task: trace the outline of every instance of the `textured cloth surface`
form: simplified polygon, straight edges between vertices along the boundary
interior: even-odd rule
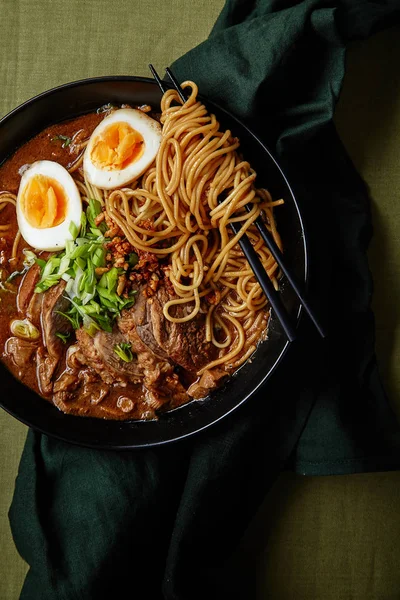
[[[301,472],[343,472],[396,466],[396,455],[391,463],[387,455],[394,447],[396,430],[387,426],[394,421],[384,402],[372,353],[354,379],[354,370],[364,349],[373,350],[363,338],[354,344],[360,331],[367,331],[369,282],[363,254],[364,244],[355,243],[356,261],[349,266],[348,281],[359,270],[365,275],[362,286],[350,286],[350,297],[356,298],[345,315],[352,342],[335,367],[351,379],[350,390],[324,370],[317,381],[306,372],[301,395],[279,381],[267,391],[273,397],[278,389],[283,399],[278,411],[262,409],[256,403],[219,429],[192,443],[173,447],[167,451],[118,455],[80,450],[31,434],[24,455],[12,514],[16,540],[21,552],[33,566],[22,597],[97,598],[110,593],[113,577],[128,571],[127,558],[142,573],[148,594],[159,592],[164,561],[168,557],[164,587],[165,597],[195,598],[200,596],[271,482],[288,456],[315,400],[318,400],[293,461]],[[174,67],[180,77],[194,76],[204,93],[223,103],[252,123],[255,110],[280,116],[272,124],[263,118],[259,128],[272,149],[276,146],[310,218],[319,218],[331,236],[342,215],[350,216],[356,240],[365,231],[367,214],[364,188],[344,156],[329,123],[343,73],[343,43],[340,34],[369,33],[368,21],[361,31],[350,30],[351,21],[336,18],[342,29],[337,30],[329,3],[307,2],[281,10],[278,3],[259,3],[252,14],[247,3],[236,3],[237,11],[223,13],[218,27],[234,26],[220,35],[217,27],[210,42],[190,54]],[[231,104],[227,103],[230,79],[242,84],[240,74],[252,66],[243,41],[257,39],[257,23],[264,31],[285,37],[266,48],[261,61],[254,61],[253,82],[276,72],[274,93],[268,94],[268,86],[255,86],[252,98],[241,97]],[[334,268],[325,275],[320,267],[330,248],[330,237],[320,261],[315,257],[313,290],[319,294],[321,306],[328,295],[333,306],[348,301],[335,286],[331,297]],[[339,198],[342,212],[329,227],[329,216],[318,205],[323,182],[325,203],[330,207]],[[304,62],[324,48],[331,60],[308,70]],[[295,94],[296,64],[305,69],[297,71],[305,90],[310,88],[310,98]],[[218,67],[211,53],[223,57],[229,31],[233,35],[228,59]],[[351,245],[343,250],[336,239],[340,270],[355,248]],[[197,590],[188,590],[186,582],[195,580],[193,565],[205,575]],[[213,78],[211,64],[219,74],[233,68],[233,77],[228,80]],[[303,53],[290,53],[291,45],[282,43],[292,36],[301,51],[304,31]],[[267,444],[261,435],[272,422],[275,429]],[[376,407],[383,425],[380,438],[376,438]],[[236,68],[235,51],[245,58],[245,66]],[[303,152],[314,165],[313,170],[299,157]],[[360,409],[366,417],[360,427],[356,427]],[[329,360],[337,359],[334,339]],[[332,174],[341,172],[347,187]],[[334,330],[341,316],[336,314],[331,324]],[[318,89],[311,91],[311,82],[320,82]],[[347,436],[336,437],[344,425]],[[330,385],[320,393],[328,375]],[[282,59],[281,51],[286,51],[287,65]],[[315,176],[315,164],[323,169]],[[281,75],[285,67],[288,81]],[[247,94],[252,92],[247,78]],[[322,240],[314,238],[314,248]],[[323,311],[331,316],[330,306]],[[266,101],[277,93],[271,104]],[[226,90],[221,97],[217,89]]]
[[[151,60],[160,71],[207,37],[223,5],[223,0],[170,0],[166,2],[159,0],[119,0],[118,4],[105,0],[68,0],[0,0],[0,16],[4,34],[0,38],[0,117],[35,95],[60,84],[88,77],[119,74],[149,76],[148,64]],[[11,501],[17,469],[28,428],[0,410],[0,549],[3,555],[0,570],[0,600],[16,600],[19,596],[23,579],[26,573],[26,563],[19,557],[12,539],[7,515]],[[177,36],[177,23],[182,34]]]

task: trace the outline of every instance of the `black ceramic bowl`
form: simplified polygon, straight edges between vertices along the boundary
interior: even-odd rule
[[[272,316],[269,327],[268,339],[259,346],[252,361],[246,364],[221,388],[202,401],[193,401],[177,409],[161,415],[158,421],[114,421],[66,415],[17,381],[2,364],[0,364],[2,388],[0,403],[4,409],[24,423],[45,433],[73,443],[98,448],[123,449],[156,445],[170,442],[201,431],[230,413],[247,400],[263,385],[278,366],[288,348],[288,343],[279,322]],[[147,103],[155,107],[159,106],[161,94],[155,82],[151,79],[132,77],[104,77],[84,80],[57,87],[30,100],[10,113],[0,121],[0,164],[12,154],[19,146],[48,126],[94,110],[108,102],[135,104]],[[234,134],[240,138],[242,152],[258,173],[257,185],[267,187],[275,198],[284,198],[286,204],[277,211],[278,226],[284,242],[287,262],[300,281],[305,281],[307,277],[307,253],[302,220],[298,206],[288,183],[280,168],[265,146],[245,125],[224,110],[210,102],[206,101],[208,108],[217,115],[222,127],[231,129]],[[301,310],[297,299],[289,287],[282,281],[282,298],[294,321],[299,319]]]

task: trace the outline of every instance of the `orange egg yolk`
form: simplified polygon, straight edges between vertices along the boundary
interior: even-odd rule
[[[94,140],[92,144],[91,155],[91,160],[95,167],[100,169],[115,170],[122,170],[132,163],[139,159],[144,150],[144,140],[141,134],[125,122],[116,122],[106,127]]]
[[[36,175],[30,179],[22,193],[21,202],[22,211],[26,219],[31,226],[40,229],[55,227],[64,221],[66,217],[68,205],[68,198],[62,185],[57,181],[45,175]]]

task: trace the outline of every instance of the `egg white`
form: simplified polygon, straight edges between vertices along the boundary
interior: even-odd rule
[[[66,241],[73,239],[69,230],[72,221],[79,231],[80,230],[82,210],[82,201],[77,187],[73,179],[66,169],[54,161],[43,160],[32,163],[30,167],[26,169],[22,175],[18,193],[16,210],[18,223],[21,234],[24,239],[29,245],[38,250],[57,251],[65,248]],[[31,178],[37,175],[43,175],[51,178],[57,181],[64,189],[65,195],[68,199],[65,218],[63,222],[53,227],[45,228],[37,228],[32,226],[27,220],[24,214],[21,206],[22,200],[22,194]]]
[[[161,143],[162,136],[161,131],[161,125],[156,121],[141,111],[134,109],[118,109],[102,121],[93,132],[86,149],[84,156],[83,167],[87,180],[93,185],[102,189],[110,189],[119,188],[130,183],[142,175],[145,170],[151,165],[155,158]],[[119,122],[124,122],[142,135],[144,142],[144,150],[141,156],[123,169],[117,170],[113,170],[105,168],[101,169],[94,165],[91,159],[91,153],[95,139],[110,125]]]

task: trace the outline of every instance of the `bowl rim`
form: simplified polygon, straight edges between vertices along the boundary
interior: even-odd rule
[[[291,342],[286,339],[283,347],[266,374],[260,379],[259,383],[243,396],[241,400],[219,415],[199,427],[179,435],[166,439],[155,441],[118,445],[111,444],[107,445],[93,441],[74,440],[59,433],[54,433],[39,425],[32,425],[27,418],[22,417],[10,407],[4,405],[0,395],[0,406],[9,414],[32,429],[49,436],[71,444],[94,449],[121,450],[129,450],[154,447],[183,441],[194,436],[215,425],[230,415],[245,403],[270,379],[292,346]],[[262,147],[275,167],[279,172],[292,200],[293,207],[296,213],[300,228],[304,263],[304,275],[301,282],[307,290],[309,282],[309,250],[307,238],[307,232],[297,199],[289,182],[284,172],[272,153],[260,137],[243,121],[231,112],[205,96],[199,93],[198,97],[207,105],[223,114],[243,128],[256,144]],[[158,86],[154,78],[130,75],[106,75],[80,79],[58,85],[39,93],[23,102],[7,113],[0,120],[0,128],[4,127],[14,116],[42,99],[71,88],[99,83],[116,82],[140,82]],[[304,309],[300,303],[294,319],[297,330],[303,317]],[[95,419],[91,417],[82,417],[61,413],[65,418]],[[168,412],[171,413],[183,409],[194,400]],[[167,81],[163,82],[167,88],[173,89],[172,84]],[[118,423],[134,423],[134,421],[118,421]],[[0,165],[9,158],[12,154],[5,157],[4,161],[0,161]],[[139,423],[145,425],[146,421],[135,421]],[[104,420],[105,424],[110,420]],[[273,319],[274,315],[269,318]]]

